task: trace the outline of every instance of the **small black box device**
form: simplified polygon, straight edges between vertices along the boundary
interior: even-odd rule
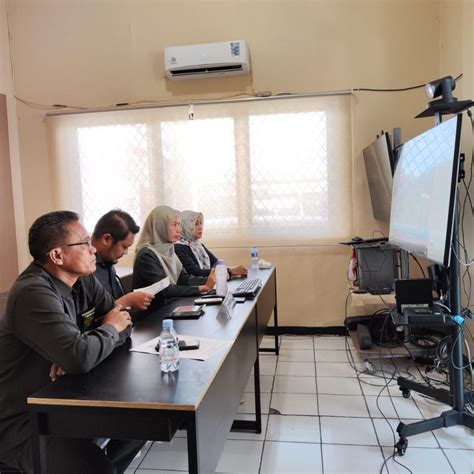
[[[405,308],[432,308],[433,304],[433,281],[430,279],[408,279],[404,280],[395,280],[395,294],[398,313],[402,314]]]

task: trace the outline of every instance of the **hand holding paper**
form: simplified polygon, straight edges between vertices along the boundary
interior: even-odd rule
[[[140,291],[153,294],[154,295],[162,291],[170,285],[170,282],[169,277],[165,277],[165,278],[149,286],[137,289],[134,290],[134,292]]]

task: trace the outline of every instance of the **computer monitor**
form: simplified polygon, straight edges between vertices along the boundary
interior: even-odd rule
[[[375,141],[363,150],[363,153],[374,218],[382,221],[388,224],[390,220],[391,199],[392,189],[392,177],[394,166],[394,159],[389,136],[387,133],[383,133]]]
[[[449,266],[459,163],[459,148],[461,125],[461,115],[457,115],[414,138],[404,144],[394,174],[393,185],[389,242],[412,253],[447,267]]]

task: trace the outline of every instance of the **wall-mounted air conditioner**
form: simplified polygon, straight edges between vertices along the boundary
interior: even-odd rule
[[[245,41],[241,40],[223,42],[171,47],[165,48],[164,54],[165,74],[170,79],[183,79],[220,76],[241,75],[250,73],[250,65],[249,52]]]

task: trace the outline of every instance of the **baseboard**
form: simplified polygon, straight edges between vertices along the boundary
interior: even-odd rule
[[[344,336],[348,334],[347,329],[342,326],[320,327],[312,327],[290,326],[280,326],[276,327],[272,326],[268,326],[266,330],[266,335],[331,335]]]

